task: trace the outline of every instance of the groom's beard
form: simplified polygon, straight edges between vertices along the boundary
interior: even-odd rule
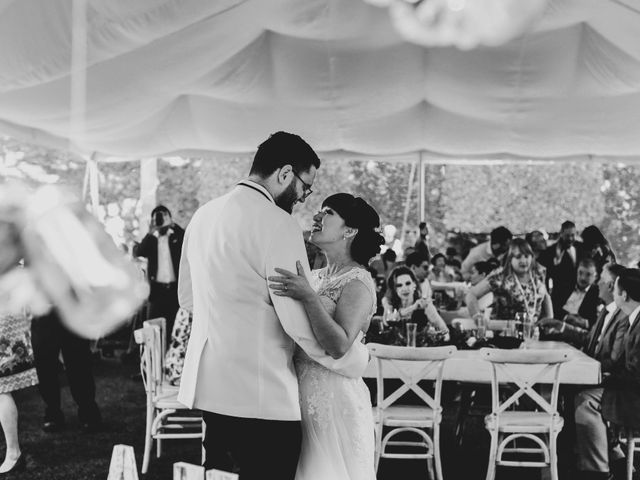
[[[296,204],[299,198],[296,191],[295,182],[292,182],[283,192],[274,199],[276,205],[290,214],[292,213],[293,206]]]

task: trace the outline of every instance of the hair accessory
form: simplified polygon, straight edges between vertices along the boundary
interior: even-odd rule
[[[373,229],[373,231],[379,234],[382,234],[383,233],[383,229],[381,227],[377,227]]]

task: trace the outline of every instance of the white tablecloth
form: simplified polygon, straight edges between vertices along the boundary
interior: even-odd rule
[[[596,385],[601,382],[600,362],[588,356],[581,351],[563,342],[545,341],[537,341],[530,344],[531,349],[567,349],[573,351],[573,358],[562,365],[560,373],[560,380],[561,384]],[[489,362],[482,359],[478,350],[459,350],[446,363],[444,369],[444,380],[478,383],[491,383],[491,368]],[[375,378],[377,374],[377,362],[373,359],[369,364],[364,374],[364,378]],[[408,364],[403,369],[409,373],[418,371],[422,368],[420,362],[401,362]],[[390,368],[383,372],[385,378],[398,378],[394,369]],[[516,368],[526,370],[537,371],[538,368],[527,365],[520,365]],[[553,379],[551,373],[541,383],[552,383]],[[424,379],[434,379],[435,372],[433,372]]]

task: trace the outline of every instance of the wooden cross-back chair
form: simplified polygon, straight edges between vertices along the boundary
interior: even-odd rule
[[[485,425],[491,436],[491,440],[487,480],[494,480],[496,466],[535,467],[549,467],[552,480],[558,480],[556,447],[557,436],[562,429],[564,421],[557,409],[559,389],[559,375],[562,364],[570,360],[572,355],[571,350],[505,350],[484,348],[480,350],[481,356],[492,364],[492,412],[485,417]],[[549,401],[533,388],[539,383],[552,383],[551,394]],[[504,454],[537,454],[542,456],[541,460],[504,459]],[[525,438],[534,443],[535,447],[517,447],[514,441]],[[500,386],[515,385],[517,390],[501,396]],[[531,408],[521,410],[528,403]],[[523,398],[529,398],[529,402],[522,402]],[[517,406],[519,410],[512,410]]]
[[[166,439],[204,439],[204,424],[200,416],[189,415],[188,409],[177,400],[178,392],[178,387],[173,386],[164,381],[161,329],[159,325],[150,325],[134,331],[135,341],[140,345],[141,351],[140,367],[146,394],[146,414],[145,445],[142,469],[143,474],[147,473],[152,445],[156,441],[158,459],[162,453],[161,442]],[[178,416],[172,415],[180,410],[184,415]]]
[[[377,472],[380,458],[405,459],[426,459],[430,476],[433,477],[431,462],[435,463],[435,475],[438,480],[442,480],[442,469],[440,453],[440,425],[442,417],[441,395],[444,363],[457,350],[454,346],[414,348],[410,347],[391,346],[372,343],[368,344],[370,354],[377,362],[377,403],[373,410],[376,436],[376,448],[375,467]],[[403,381],[402,386],[386,397],[384,389],[384,371],[388,367]],[[401,405],[396,403],[408,391],[414,392],[422,401],[423,405]],[[426,377],[434,379],[434,393],[432,396],[417,384]],[[400,447],[402,446],[420,449],[420,453],[389,452],[387,447]],[[392,440],[397,434],[412,433],[419,437],[419,441]],[[383,427],[391,427],[390,431],[383,437]],[[428,434],[426,430],[431,430],[432,436]]]

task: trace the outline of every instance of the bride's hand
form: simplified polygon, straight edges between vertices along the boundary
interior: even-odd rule
[[[277,276],[269,276],[268,279],[270,283],[268,287],[272,289],[274,295],[284,296],[303,301],[315,295],[314,291],[311,287],[305,275],[301,262],[297,260],[296,264],[297,274],[281,268],[275,268],[275,271],[281,275]]]

